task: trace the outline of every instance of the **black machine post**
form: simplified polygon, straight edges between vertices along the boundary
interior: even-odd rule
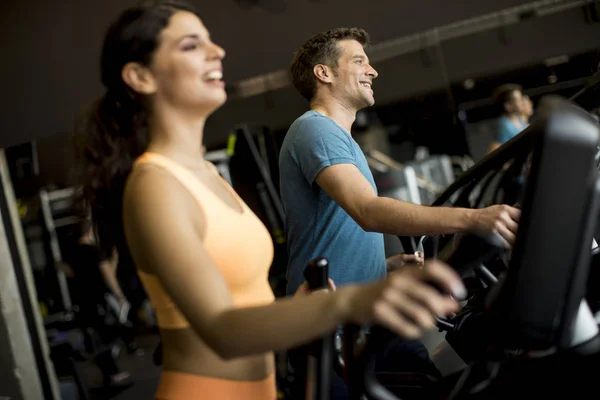
[[[591,254],[590,247],[598,212],[598,174],[595,164],[595,154],[599,138],[598,124],[589,114],[567,102],[555,106],[525,134],[534,137],[531,167],[527,181],[519,228],[508,271],[488,298],[488,320],[492,322],[486,331],[490,336],[487,340],[491,350],[470,365],[449,397],[455,400],[482,398],[490,399],[547,397],[569,386],[570,395],[579,398],[595,386],[595,376],[587,371],[595,371],[600,360],[600,338],[597,324],[585,299]],[[520,356],[506,358],[505,350],[519,350]],[[578,379],[578,385],[568,384]]]
[[[571,344],[573,324],[586,289],[589,266],[592,235],[590,211],[595,212],[593,205],[597,173],[594,163],[594,157],[598,141],[598,128],[594,121],[567,103],[555,109],[542,121],[531,129],[539,130],[534,147],[531,170],[527,183],[518,236],[513,251],[510,268],[498,297],[493,303],[492,311],[501,313],[504,322],[501,336],[512,345],[531,349],[566,348]]]
[[[306,400],[329,400],[331,396],[331,388],[333,353],[333,334],[327,334],[323,338],[316,340],[309,345],[306,376]],[[309,263],[304,272],[305,278],[311,291],[328,288],[328,280],[329,276],[328,269],[329,266],[327,258],[319,257]]]

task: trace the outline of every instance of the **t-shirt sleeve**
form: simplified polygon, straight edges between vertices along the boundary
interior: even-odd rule
[[[348,163],[356,165],[355,155],[350,136],[334,125],[326,124],[307,123],[299,134],[294,142],[294,157],[308,183],[312,185],[317,175],[326,167],[338,164]]]

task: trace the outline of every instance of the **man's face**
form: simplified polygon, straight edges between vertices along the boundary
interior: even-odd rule
[[[372,82],[378,75],[377,71],[369,64],[369,60],[362,45],[358,42],[354,40],[341,40],[337,44],[341,54],[334,72],[331,89],[334,96],[342,101],[348,106],[356,109],[356,111],[366,107],[371,106],[375,103]]]
[[[522,113],[524,117],[528,118],[532,116],[533,114],[533,104],[531,100],[527,95],[523,95],[522,100]]]
[[[520,114],[518,115],[524,114],[525,104],[522,92],[519,90],[514,90],[510,97],[510,101],[505,104],[506,111],[510,114]]]

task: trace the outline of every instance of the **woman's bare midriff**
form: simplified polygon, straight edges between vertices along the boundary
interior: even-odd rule
[[[190,327],[183,329],[161,329],[161,337],[163,348],[163,370],[231,380],[250,381],[259,381],[270,375],[274,370],[274,353],[266,353],[261,355],[225,360],[221,358],[206,345]],[[243,335],[240,334],[239,340],[244,340]]]

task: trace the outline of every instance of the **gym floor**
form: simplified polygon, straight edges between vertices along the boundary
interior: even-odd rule
[[[86,372],[90,389],[90,394],[91,400],[104,400],[113,399],[118,400],[149,399],[153,399],[158,382],[161,369],[153,363],[152,357],[154,350],[159,342],[159,336],[156,334],[144,334],[135,338],[140,349],[144,351],[143,355],[139,356],[122,351],[118,357],[118,365],[124,371],[128,371],[131,375],[132,385],[128,387],[119,389],[101,389],[101,376],[97,368],[92,364],[87,365]]]

